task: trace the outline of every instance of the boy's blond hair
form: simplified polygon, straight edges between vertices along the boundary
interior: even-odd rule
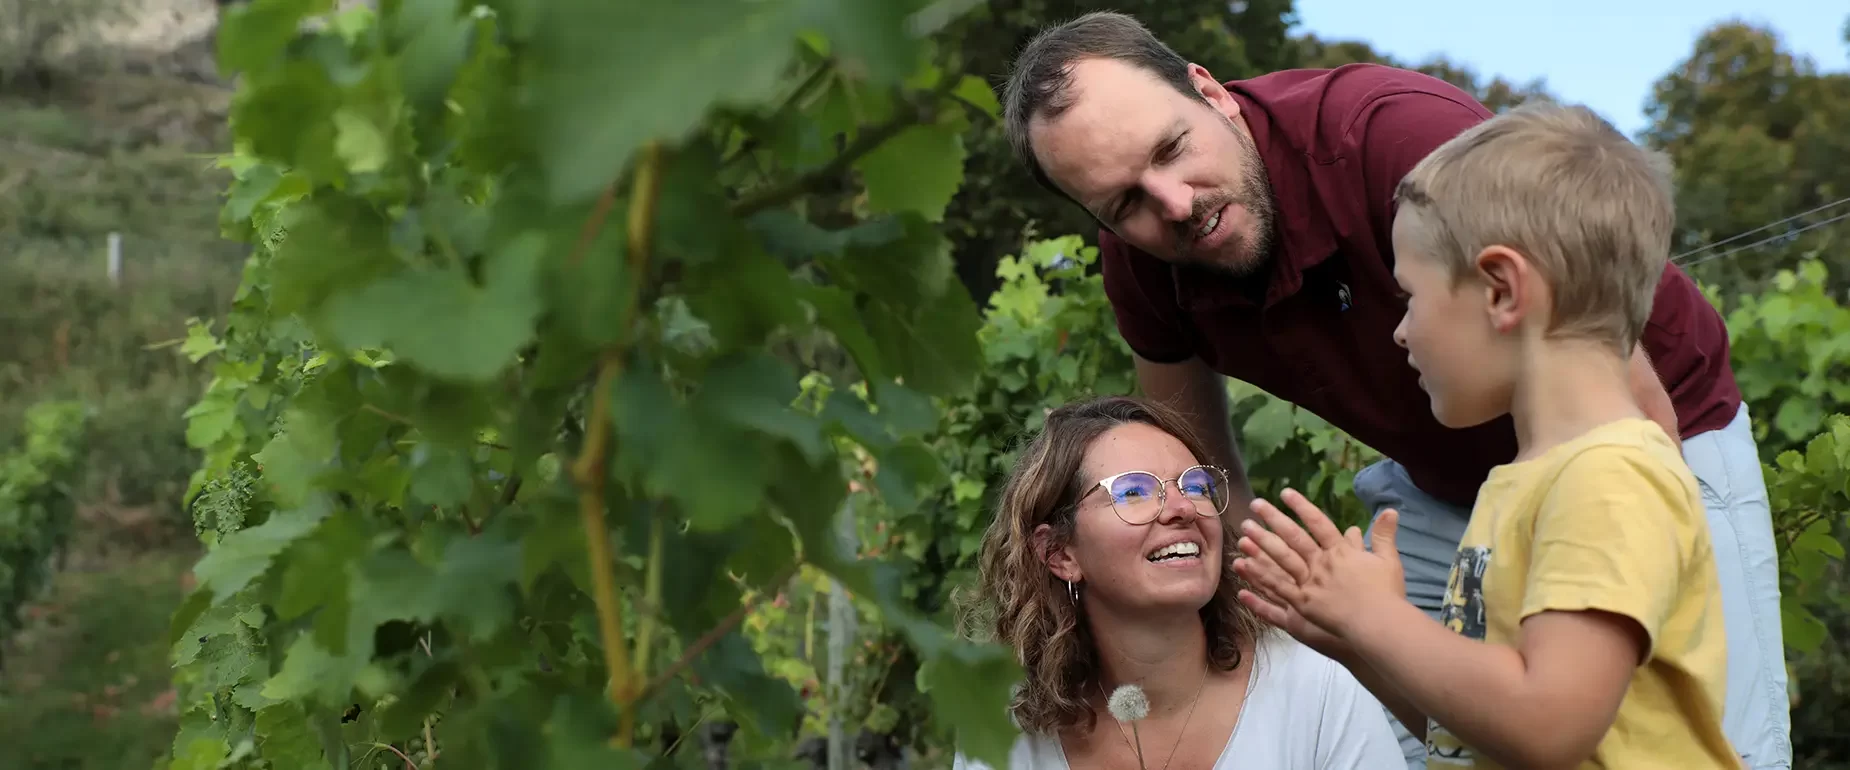
[[[1413,218],[1402,225],[1418,254],[1444,263],[1456,282],[1473,273],[1472,261],[1487,246],[1504,245],[1525,255],[1554,290],[1554,306],[1549,336],[1591,339],[1615,345],[1621,355],[1629,355],[1649,316],[1656,286],[1666,266],[1675,214],[1668,165],[1663,156],[1636,145],[1588,108],[1532,101],[1469,129],[1434,150],[1405,176],[1396,189],[1397,218]]]

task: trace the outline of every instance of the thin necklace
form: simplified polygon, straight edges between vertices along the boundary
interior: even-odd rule
[[[1170,755],[1163,765],[1163,770],[1167,769],[1179,749],[1179,743],[1185,733],[1200,695],[1204,688],[1208,672],[1207,666],[1205,664],[1202,678],[1181,729],[1178,733]],[[1129,735],[1124,729],[1122,721],[1116,719],[1114,714],[1114,721],[1117,725],[1121,735],[1130,749],[1136,754],[1136,748]],[[1103,693],[1101,684],[1101,695]]]

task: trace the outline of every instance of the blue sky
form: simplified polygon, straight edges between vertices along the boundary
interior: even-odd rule
[[[1326,39],[1359,39],[1400,60],[1418,63],[1439,52],[1485,75],[1499,75],[1518,83],[1541,77],[1559,99],[1586,104],[1633,136],[1648,124],[1642,111],[1654,82],[1687,55],[1704,28],[1729,17],[1769,25],[1779,33],[1788,50],[1811,57],[1822,70],[1850,70],[1850,47],[1841,39],[1850,4],[1840,0],[1560,0],[1499,5],[1478,0],[1415,0],[1409,3],[1378,0],[1296,0],[1300,28]]]

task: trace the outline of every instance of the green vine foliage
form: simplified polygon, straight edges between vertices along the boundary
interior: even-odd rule
[[[194,568],[199,586],[174,616],[173,640],[182,715],[170,768],[345,768],[357,763],[482,768],[699,767],[696,726],[723,719],[739,724],[729,750],[739,767],[786,762],[806,711],[797,691],[768,667],[739,627],[752,601],[777,594],[799,570],[826,574],[872,605],[921,662],[934,719],[965,751],[1000,764],[1012,735],[1004,709],[1016,667],[1006,649],[964,642],[903,600],[899,565],[857,558],[838,536],[851,483],[874,467],[869,493],[903,513],[944,471],[924,440],[940,423],[932,398],[967,398],[982,360],[977,309],[956,280],[938,222],[962,178],[960,136],[970,120],[994,120],[994,95],[927,37],[960,4],[911,0],[690,0],[675,3],[395,0],[335,13],[330,0],[260,0],[226,8],[218,37],[221,68],[238,74],[223,230],[253,247],[223,329],[196,324],[183,351],[215,375],[188,417],[188,441],[204,454],[188,496],[207,553]]]
[[[1758,425],[1756,436],[1770,457],[1787,449],[1800,447],[1816,434],[1825,414],[1850,409],[1850,308],[1843,307],[1831,293],[1827,267],[1819,255],[1812,255],[1773,275],[1770,289],[1763,294],[1741,296],[1726,316],[1738,382]]]
[[[1824,642],[1829,630],[1815,612],[1824,605],[1841,611],[1845,605],[1838,587],[1845,550],[1841,539],[1850,529],[1850,482],[1850,417],[1835,413],[1802,450],[1785,450],[1765,469],[1770,502],[1775,514],[1776,533],[1781,547],[1783,632],[1787,645],[1804,652],[1816,651]]]
[[[0,638],[18,629],[20,607],[38,597],[51,573],[53,559],[62,551],[72,531],[75,517],[75,489],[82,470],[79,461],[87,415],[81,403],[69,401],[44,401],[33,405],[25,412],[20,444],[0,457]]]
[[[1756,436],[1767,461],[1764,470],[1781,552],[1783,633],[1789,647],[1802,652],[1817,652],[1830,631],[1819,615],[1845,616],[1841,594],[1844,542],[1850,531],[1850,438],[1843,415],[1850,405],[1850,311],[1832,295],[1827,268],[1820,256],[1812,253],[1773,275],[1764,294],[1739,296],[1726,315],[1737,379],[1754,418]]]

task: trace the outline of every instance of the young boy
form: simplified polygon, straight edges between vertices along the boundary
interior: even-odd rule
[[[1371,551],[1355,527],[1344,533],[1295,491],[1283,496],[1305,527],[1262,500],[1252,505],[1265,527],[1247,520],[1235,569],[1255,588],[1240,597],[1263,617],[1349,666],[1406,726],[1425,725],[1428,767],[1740,768],[1722,729],[1725,641],[1716,573],[1698,486],[1670,436],[1643,413],[1627,385],[1627,358],[1641,332],[1667,255],[1674,215],[1667,175],[1654,158],[1586,109],[1535,103],[1493,118],[1436,149],[1400,182],[1393,233],[1396,275],[1409,307],[1393,338],[1408,351],[1440,423],[1465,428],[1509,413],[1516,427],[1520,453],[1484,482],[1453,565],[1441,622],[1436,623],[1404,598],[1392,510],[1378,517]]]

